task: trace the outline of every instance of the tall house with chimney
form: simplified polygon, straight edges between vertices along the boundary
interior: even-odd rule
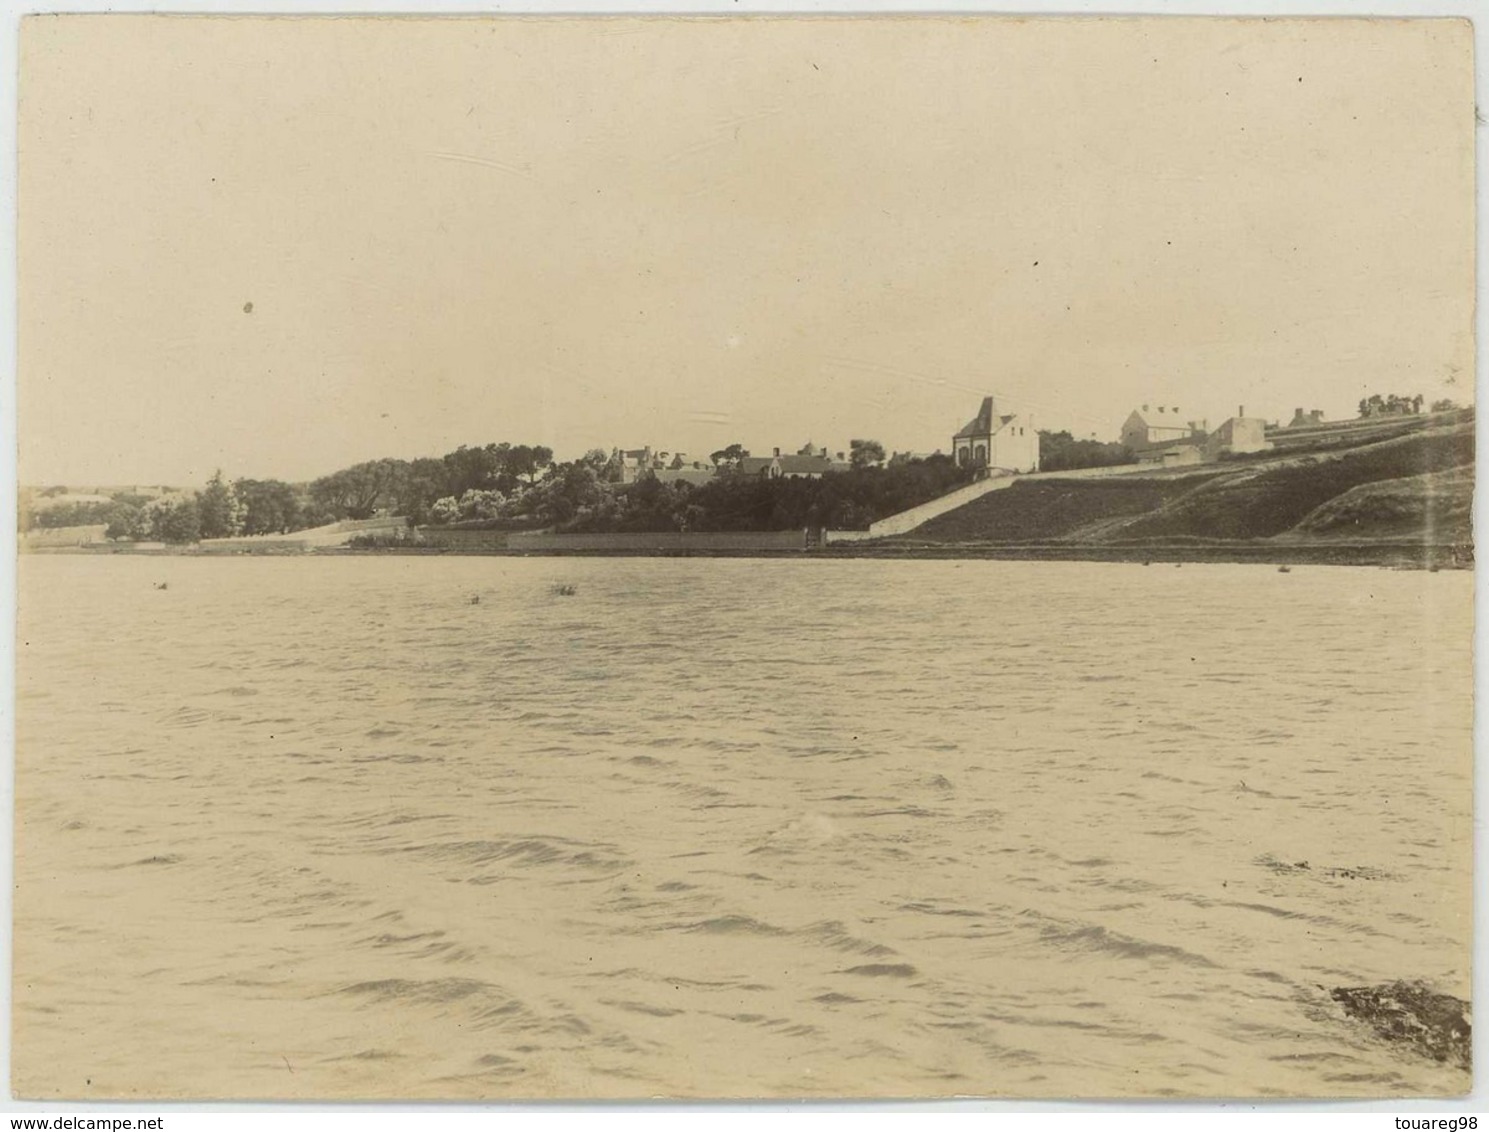
[[[1017,414],[1000,414],[993,396],[988,396],[983,399],[977,415],[955,434],[952,443],[954,458],[958,466],[997,469],[1009,472],[1037,472],[1039,465],[1039,438],[1031,420]]]

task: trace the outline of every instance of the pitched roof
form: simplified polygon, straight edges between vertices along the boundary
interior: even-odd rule
[[[995,413],[994,397],[986,396],[982,402],[977,416],[970,421],[954,436],[953,440],[971,437],[989,435],[993,430],[992,424]]]
[[[840,470],[845,466],[820,456],[781,455],[769,457],[748,457],[738,461],[737,470],[743,474],[759,474],[772,465],[778,465],[782,475],[818,474]]]
[[[1166,405],[1151,408],[1145,405],[1140,409],[1134,409],[1127,419],[1129,423],[1135,418],[1139,421],[1150,426],[1175,427],[1188,427],[1188,422],[1180,420],[1180,410],[1176,407],[1171,407]]]
[[[819,473],[833,470],[833,462],[821,456],[784,455],[778,458],[783,474]]]

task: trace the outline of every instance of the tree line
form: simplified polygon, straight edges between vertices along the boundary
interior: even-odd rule
[[[40,504],[23,514],[23,523],[44,527],[106,524],[107,538],[184,543],[215,538],[289,533],[345,519],[364,519],[380,514],[403,517],[411,525],[504,525],[576,531],[737,531],[826,527],[855,529],[943,494],[968,481],[974,473],[942,455],[886,460],[884,447],[876,440],[854,439],[847,467],[816,478],[743,475],[739,469],[751,453],[737,442],[710,454],[717,474],[708,483],[663,482],[646,470],[636,483],[623,484],[619,453],[593,449],[573,461],[557,462],[548,446],[504,443],[459,447],[441,457],[367,460],[299,485],[276,479],[227,479],[219,469],[202,489],[153,498],[121,491],[106,501]],[[1041,465],[1051,470],[1130,462],[1132,454],[1122,446],[1075,440],[1069,432],[1041,432]]]
[[[1093,439],[1078,440],[1067,430],[1056,431],[1039,430],[1040,470],[1053,471],[1130,464],[1137,460],[1131,449],[1119,443],[1100,442]]]
[[[438,458],[363,461],[301,485],[275,479],[227,478],[219,469],[202,489],[154,497],[119,491],[106,501],[60,502],[23,508],[23,525],[47,527],[105,524],[107,538],[182,544],[211,538],[288,533],[344,519],[364,519],[380,514],[403,517],[410,524],[471,524],[604,531],[789,529],[804,526],[862,527],[880,517],[930,499],[966,481],[971,473],[942,456],[910,460],[899,456],[884,467],[884,449],[877,441],[859,440],[853,443],[851,467],[816,479],[746,476],[737,469],[749,450],[735,443],[714,454],[717,476],[706,485],[661,482],[648,471],[634,484],[622,484],[619,454],[593,449],[573,461],[556,462],[546,446],[500,443],[458,448]]]
[[[872,522],[937,497],[971,480],[973,470],[959,467],[946,455],[894,460],[883,466],[868,462],[813,478],[735,474],[722,464],[720,473],[704,484],[696,486],[685,481],[663,482],[654,476],[644,476],[635,483],[609,489],[586,490],[573,497],[576,507],[556,525],[563,531],[577,533],[696,531],[700,532],[784,530],[805,528],[864,529]]]
[[[1421,394],[1411,395],[1388,394],[1384,396],[1377,393],[1361,399],[1358,403],[1358,414],[1360,418],[1401,415],[1414,415],[1421,414],[1425,399]],[[1454,410],[1460,407],[1451,399],[1439,399],[1431,402],[1427,410],[1434,413]]]

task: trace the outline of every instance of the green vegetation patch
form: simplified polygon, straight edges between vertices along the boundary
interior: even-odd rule
[[[1413,538],[1435,543],[1469,543],[1472,538],[1472,507],[1474,468],[1462,467],[1443,472],[1359,485],[1318,507],[1294,528],[1294,533],[1317,537],[1350,538]]]
[[[1473,464],[1474,442],[1472,425],[1460,425],[1375,444],[1323,459],[1303,457],[1279,466],[1250,469],[1232,476],[1217,477],[1174,504],[1123,527],[1123,538],[1162,539],[1182,536],[1234,540],[1270,538],[1293,529],[1324,504],[1361,485],[1433,474]]]
[[[1147,514],[1194,489],[1201,477],[1170,478],[1123,475],[1102,478],[1022,481],[983,496],[958,509],[928,521],[912,533],[913,538],[941,542],[984,542],[1013,543],[1057,540],[1104,520]]]

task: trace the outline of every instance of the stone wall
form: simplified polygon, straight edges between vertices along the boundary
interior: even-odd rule
[[[800,530],[773,532],[688,532],[577,534],[556,534],[420,527],[418,531],[419,544],[457,552],[566,553],[624,553],[659,554],[803,550],[806,546],[806,534]]]

